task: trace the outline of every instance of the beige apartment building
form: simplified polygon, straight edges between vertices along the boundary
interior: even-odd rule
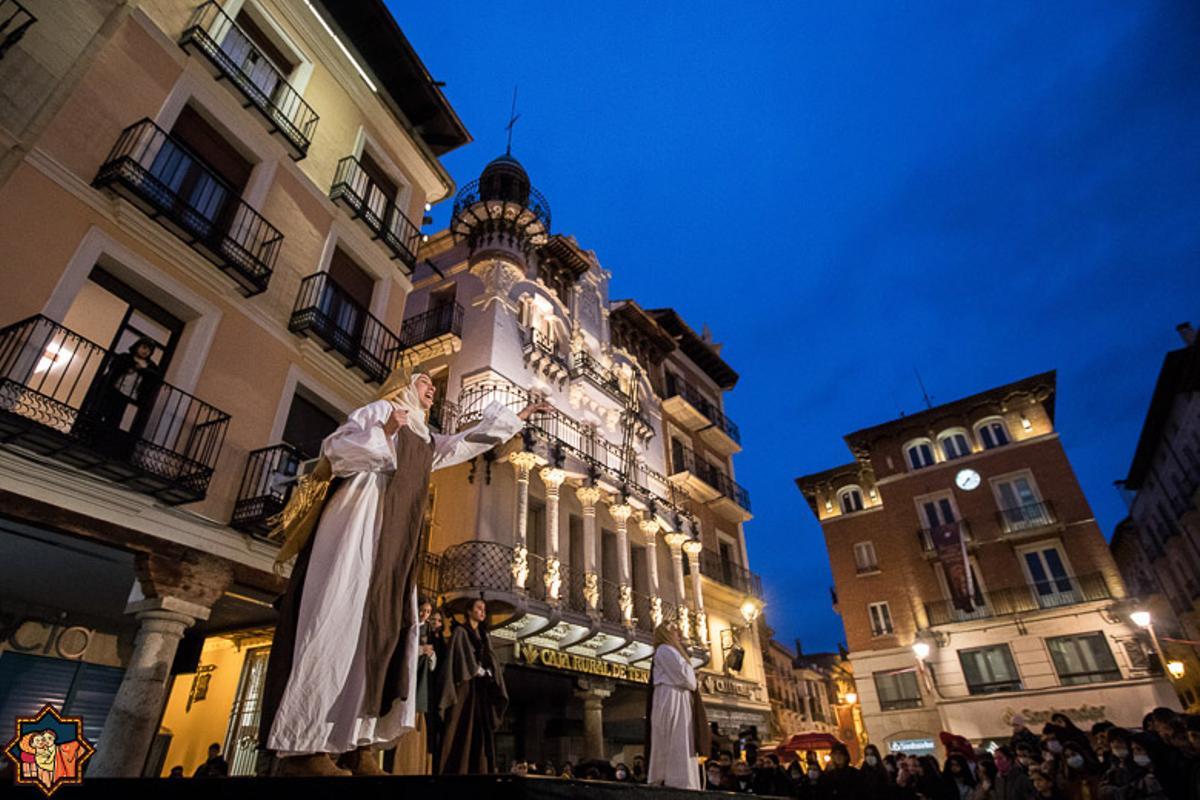
[[[213,741],[223,744],[237,773],[254,769],[255,701],[281,579],[271,570],[276,547],[261,536],[299,466],[346,413],[370,400],[403,346],[399,333],[422,238],[421,222],[427,205],[452,196],[456,187],[438,159],[471,138],[381,0],[251,0],[199,1],[20,0],[21,16],[6,27],[0,70],[0,218],[5,300],[0,335],[0,556],[7,568],[0,595],[7,637],[0,645],[0,719],[47,702],[84,717],[98,748],[89,775],[157,774],[178,763],[190,774]]]

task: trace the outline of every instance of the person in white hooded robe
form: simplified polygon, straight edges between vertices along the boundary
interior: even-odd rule
[[[261,742],[281,758],[280,775],[382,774],[374,752],[388,748],[415,725],[418,638],[416,577],[425,500],[431,470],[462,464],[519,433],[531,413],[550,410],[545,403],[532,403],[517,413],[496,402],[486,408],[477,424],[452,436],[432,433],[425,423],[436,392],[428,374],[393,374],[375,401],[355,411],[322,444],[322,460],[329,465],[316,471],[331,477],[320,491],[298,486],[297,513],[283,512],[283,529],[289,536],[280,559],[298,556],[281,608],[264,690]],[[288,527],[303,515],[315,520],[315,533],[293,536]]]
[[[697,727],[708,729],[698,701],[696,674],[686,652],[677,623],[672,620],[659,625],[654,632],[655,650],[652,665],[649,721],[647,784],[697,790],[701,789],[701,777],[696,753],[699,748],[707,748],[707,743],[699,742]]]

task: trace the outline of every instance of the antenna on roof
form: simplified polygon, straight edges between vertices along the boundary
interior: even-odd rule
[[[507,134],[507,138],[506,155],[511,155],[511,147],[513,131],[515,125],[520,116],[516,114],[517,90],[518,86],[514,86],[512,105],[512,109],[510,115],[510,120],[506,126]]]
[[[928,409],[932,409],[931,399],[926,390],[922,379],[918,369],[914,365],[913,370],[922,393],[923,400],[927,408]]]

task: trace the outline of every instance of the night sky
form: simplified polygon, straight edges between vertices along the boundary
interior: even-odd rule
[[[845,635],[826,592],[831,580],[821,531],[792,479],[851,460],[842,435],[923,408],[914,366],[937,404],[1048,369],[1058,369],[1057,426],[1106,536],[1125,510],[1111,483],[1125,475],[1164,351],[1181,346],[1174,325],[1200,317],[1200,6],[1194,2],[967,3],[403,3],[390,1],[397,19],[477,141],[444,159],[460,185],[502,151],[514,84],[520,85],[514,151],[552,206],[555,232],[572,234],[613,272],[612,297],[633,297],[645,307],[673,306],[698,330],[707,323],[742,379],[727,399],[727,412],[740,426],[745,451],[734,459],[736,479],[750,490],[755,518],[745,526],[752,566],[766,581],[767,619],[780,641],[801,638],[807,651],[833,648]],[[435,208],[436,228],[445,226],[449,202]]]

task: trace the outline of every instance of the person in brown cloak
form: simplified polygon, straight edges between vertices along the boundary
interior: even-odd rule
[[[508,702],[501,666],[492,653],[487,628],[487,609],[485,600],[478,598],[471,601],[466,610],[466,622],[455,625],[448,649],[446,671],[438,706],[445,720],[439,774],[489,774],[496,770],[495,732],[503,718]]]
[[[379,399],[351,413],[346,422],[322,442],[322,458],[310,477],[297,486],[281,517],[280,529],[286,538],[277,562],[297,557],[282,603],[265,680],[260,740],[280,757],[279,774],[298,775],[382,774],[374,751],[388,748],[415,725],[418,644],[417,591],[425,506],[431,470],[465,462],[516,435],[533,412],[550,410],[546,403],[531,404],[516,414],[497,402],[486,407],[478,424],[452,436],[430,432],[425,421],[436,392],[428,374],[407,376],[397,370],[384,386]],[[341,756],[342,770],[330,759]]]

